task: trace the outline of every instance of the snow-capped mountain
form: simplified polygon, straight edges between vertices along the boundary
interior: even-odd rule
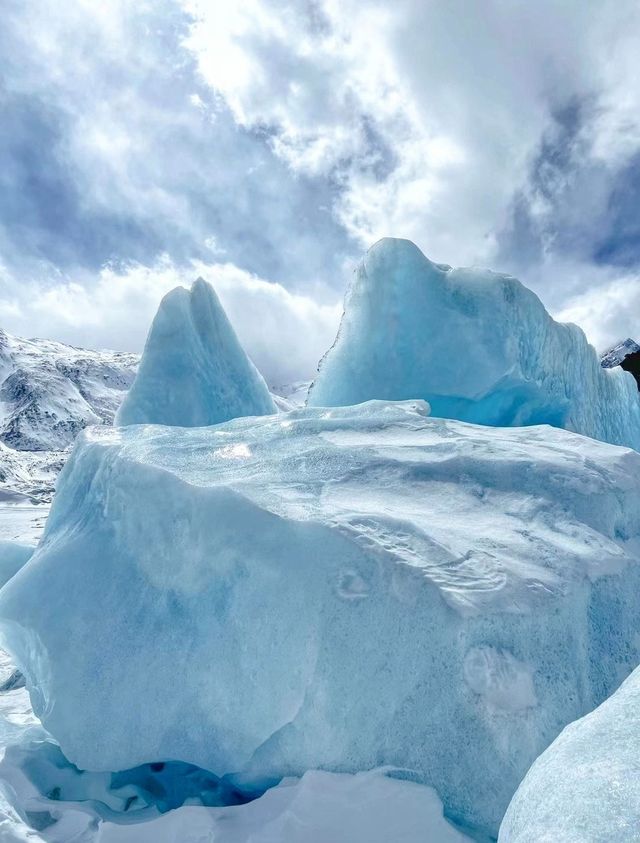
[[[29,499],[34,502],[46,502],[52,498],[56,478],[68,456],[73,442],[80,431],[90,425],[111,424],[119,407],[134,379],[140,359],[139,354],[81,349],[52,340],[16,338],[0,330],[0,500]],[[309,382],[298,383],[272,388],[272,396],[278,409],[289,410],[304,403]]]
[[[640,345],[630,338],[616,344],[601,355],[601,366],[604,368],[612,368],[622,364],[623,360],[630,355],[640,352]]]
[[[0,441],[11,448],[22,451],[60,451],[70,445],[80,430],[89,425],[112,423],[115,412],[134,378],[139,357],[135,354],[109,351],[90,351],[47,340],[15,338],[0,330]]]
[[[4,500],[19,500],[27,498],[36,503],[51,500],[56,478],[68,455],[70,447],[78,433],[88,425],[111,424],[116,411],[134,378],[139,359],[136,354],[108,351],[95,351],[77,348],[50,340],[17,338],[0,330],[0,497]]]

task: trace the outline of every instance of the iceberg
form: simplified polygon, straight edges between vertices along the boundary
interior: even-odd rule
[[[501,827],[499,843],[539,843],[543,841],[561,841],[565,843],[597,843],[608,840],[618,843],[631,843],[638,840],[640,820],[640,667],[623,684],[615,693],[593,712],[567,727],[534,764],[513,798]]]
[[[0,588],[24,566],[33,553],[35,548],[34,546],[20,542],[0,539]]]
[[[163,298],[152,325],[136,377],[116,416],[116,424],[121,425],[149,423],[191,427],[216,424],[240,416],[265,415],[277,412],[265,382],[243,349],[212,287],[199,277],[189,290],[178,286]]]
[[[372,399],[399,400],[420,398],[429,402],[436,416],[495,426],[548,424],[581,433],[597,439],[640,449],[640,400],[634,378],[620,369],[602,369],[597,355],[578,326],[554,322],[536,295],[511,276],[474,269],[456,269],[429,261],[411,241],[386,238],[373,245],[361,263],[345,299],[344,313],[335,343],[322,360],[308,396],[309,406],[344,406]]]
[[[528,768],[566,725],[600,704],[640,660],[639,618],[640,454],[546,426],[501,429],[430,417],[423,400],[297,410],[274,416],[240,418],[217,426],[181,429],[154,425],[90,429],[82,434],[62,474],[42,539],[30,561],[0,591],[2,639],[24,675],[35,711],[70,760],[83,770],[112,772],[167,759],[198,765],[247,792],[314,769],[346,774],[390,765],[438,792],[447,816],[464,828],[495,835],[510,800]]]

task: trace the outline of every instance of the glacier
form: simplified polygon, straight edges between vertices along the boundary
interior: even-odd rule
[[[149,423],[191,427],[216,424],[240,416],[264,415],[276,412],[276,406],[262,377],[244,351],[211,285],[199,277],[189,289],[177,287],[163,298],[150,330],[136,377],[117,413],[116,424],[121,425]]]
[[[20,570],[32,555],[34,550],[34,545],[30,545],[22,542],[4,540],[0,538],[0,588]]]
[[[115,773],[80,771],[65,758],[57,744],[34,717],[24,685],[12,682],[16,672],[7,655],[0,649],[0,839],[5,843],[81,843],[201,843],[205,840],[220,843],[285,843],[388,843],[392,839],[408,843],[468,843],[469,839],[444,819],[442,802],[432,788],[390,776],[391,770],[379,769],[351,775],[309,770],[300,778],[288,778],[250,802],[230,785],[203,770],[178,762],[157,762]]]
[[[609,699],[598,708],[577,722],[570,724],[534,764],[513,798],[501,826],[499,843],[540,843],[544,841],[561,841],[565,843],[598,843],[609,840],[618,843],[631,843],[638,840],[640,823],[640,669],[639,667]]]
[[[603,369],[595,352],[578,326],[554,322],[536,295],[511,276],[477,269],[456,269],[429,261],[409,240],[386,238],[371,247],[360,265],[345,300],[344,313],[334,346],[325,355],[308,396],[308,406],[344,406],[372,399],[399,400],[420,398],[429,402],[436,416],[495,426],[549,424],[612,443],[640,448],[640,399],[634,377],[619,368]]]
[[[25,676],[35,711],[70,760],[87,771],[119,771],[163,758],[190,763],[257,790],[315,768],[345,774],[390,765],[438,791],[447,815],[463,827],[495,835],[511,797],[531,764],[567,724],[599,705],[635,667],[640,657],[637,631],[640,541],[640,454],[551,427],[497,428],[432,417],[424,400],[397,402],[373,401],[350,407],[304,409],[199,428],[138,425],[84,431],[62,473],[42,540],[31,559],[0,591],[1,636]]]

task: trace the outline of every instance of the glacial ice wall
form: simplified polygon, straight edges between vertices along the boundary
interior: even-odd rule
[[[117,414],[116,423],[120,425],[151,423],[190,427],[216,424],[240,416],[263,415],[276,412],[276,408],[263,379],[244,351],[212,287],[202,279],[197,279],[189,290],[179,286],[164,297],[152,325],[136,377]]]
[[[639,839],[640,828],[640,669],[639,667],[608,700],[577,722],[570,724],[534,764],[513,798],[501,827],[499,843],[540,843],[544,841],[561,841],[565,843],[601,843],[607,841],[630,843]]]
[[[640,454],[545,426],[498,429],[427,417],[428,406],[415,401],[308,410],[193,429],[147,426],[89,430],[83,434],[63,472],[45,533],[33,557],[0,592],[3,640],[25,674],[35,709],[70,759],[86,770],[119,770],[164,758],[184,761],[259,786],[313,769],[353,772],[389,764],[436,788],[450,817],[495,835],[510,798],[532,762],[566,725],[601,703],[639,661],[638,618],[640,510]]]
[[[20,570],[32,555],[34,550],[34,546],[15,541],[5,540],[0,540],[0,588]]]
[[[494,426],[514,426],[546,423],[608,442],[640,448],[640,399],[634,378],[620,369],[604,370],[582,331],[575,325],[555,323],[536,295],[511,276],[475,269],[455,269],[429,261],[411,241],[386,238],[378,242],[367,253],[346,296],[344,314],[334,346],[326,353],[307,398],[310,406],[344,406],[372,399],[398,400],[422,398],[431,404],[433,415]]]

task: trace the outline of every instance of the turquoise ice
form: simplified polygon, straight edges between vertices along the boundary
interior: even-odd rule
[[[580,720],[569,725],[533,765],[511,802],[500,831],[499,843],[536,843],[558,841],[565,843],[600,843],[604,841],[631,843],[640,838],[640,672],[639,667],[618,690],[597,709]]]
[[[456,269],[429,261],[411,241],[385,238],[371,248],[360,265],[345,300],[345,310],[335,344],[325,355],[307,399],[310,406],[344,406],[372,399],[398,400],[422,398],[430,403],[433,415],[495,426],[549,424],[609,442],[640,448],[640,399],[634,377],[620,369],[603,370],[597,355],[578,326],[558,323],[551,318],[536,295],[511,276],[483,270]]]
[[[114,771],[165,758],[192,763],[256,789],[314,768],[346,773],[389,765],[436,789],[450,818],[495,835],[512,795],[532,763],[565,726],[603,701],[640,660],[638,633],[640,506],[640,454],[550,427],[494,428],[429,417],[424,401],[376,402],[351,407],[307,409],[198,429],[145,425],[92,429],[83,434],[63,472],[43,538],[33,557],[0,591],[3,638],[26,677],[34,708],[70,760],[83,769]]]
[[[118,412],[116,422],[120,425],[151,423],[190,427],[216,424],[237,417],[275,413],[276,409],[265,382],[243,349],[212,287],[202,279],[197,279],[189,290],[179,287],[167,294],[162,301],[151,328],[136,378]]]

